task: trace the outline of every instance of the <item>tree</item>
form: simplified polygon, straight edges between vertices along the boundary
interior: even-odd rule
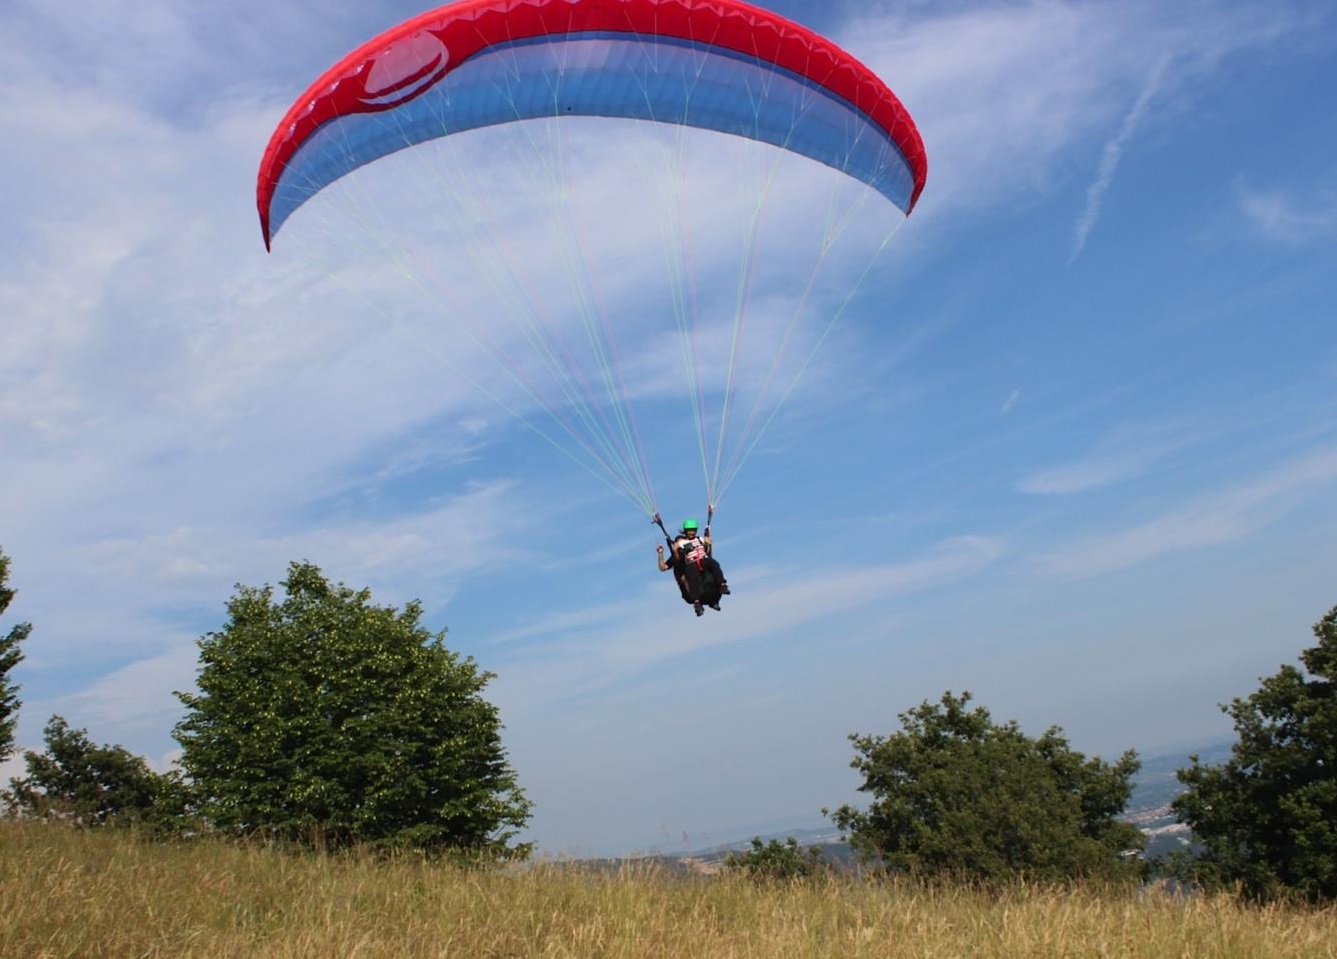
[[[31,625],[27,623],[20,623],[11,628],[7,634],[0,638],[0,761],[6,759],[13,751],[17,714],[21,702],[18,698],[19,686],[9,684],[9,674],[24,657],[19,645],[30,635]],[[7,586],[10,560],[0,549],[0,617],[7,610],[15,595],[15,591]]]
[[[64,719],[54,715],[44,730],[45,753],[25,752],[26,777],[11,779],[7,798],[20,815],[67,820],[82,826],[139,825],[166,826],[180,816],[185,806],[185,793],[179,775],[154,773],[143,759],[118,746],[96,746],[84,730],[71,729]]]
[[[886,737],[850,736],[858,755],[850,764],[865,777],[860,790],[875,797],[866,812],[844,805],[831,815],[861,857],[895,871],[987,881],[1024,877],[1052,882],[1074,878],[1132,878],[1142,867],[1126,853],[1142,849],[1143,837],[1135,827],[1119,820],[1131,793],[1132,777],[1141,766],[1131,750],[1112,765],[1071,750],[1060,729],[1052,727],[1037,739],[1025,736],[1014,721],[996,725],[985,708],[968,709],[971,693],[955,696],[948,691],[938,704],[924,703],[899,717],[903,730]]]
[[[1258,691],[1221,707],[1233,719],[1238,738],[1227,761],[1220,765],[1204,765],[1193,755],[1191,766],[1176,775],[1187,788],[1172,804],[1179,819],[1190,827],[1202,850],[1186,871],[1190,877],[1211,886],[1240,886],[1248,897],[1267,899],[1288,891],[1316,901],[1337,899],[1337,611],[1336,607],[1312,628],[1319,644],[1302,651],[1300,658],[1308,674],[1290,665],[1262,680]]]
[[[355,843],[499,857],[526,857],[530,846],[510,842],[528,819],[530,804],[518,786],[501,744],[498,711],[480,695],[493,675],[443,646],[444,632],[435,635],[420,625],[421,607],[415,600],[399,610],[370,604],[370,591],[331,585],[314,564],[293,563],[283,584],[286,597],[277,602],[272,587],[236,587],[224,628],[200,639],[199,693],[177,693],[188,712],[175,731],[203,816],[222,830],[336,848]]]

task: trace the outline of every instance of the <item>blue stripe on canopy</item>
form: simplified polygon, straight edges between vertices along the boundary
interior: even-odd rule
[[[520,120],[575,115],[649,120],[713,130],[765,142],[823,163],[867,184],[905,212],[914,190],[914,174],[895,142],[860,110],[811,81],[771,64],[715,47],[668,38],[588,33],[526,40],[491,47],[455,68],[426,92],[391,110],[343,116],[323,125],[294,154],[277,183],[271,206],[272,231],[276,233],[289,216],[321,189],[359,167],[409,146],[453,133]]]

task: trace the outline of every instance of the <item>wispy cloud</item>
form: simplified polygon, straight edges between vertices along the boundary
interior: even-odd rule
[[[1258,190],[1250,188],[1242,179],[1236,182],[1235,190],[1240,211],[1253,229],[1266,240],[1291,245],[1297,245],[1337,237],[1337,197],[1330,193],[1320,194],[1307,200],[1300,199],[1295,193],[1282,190]]]
[[[999,411],[1000,415],[1005,415],[1011,412],[1021,397],[1021,389],[1014,389],[1005,401]]]
[[[1130,0],[1115,4],[1054,3],[909,6],[856,19],[841,37],[851,50],[883,76],[911,110],[925,138],[930,160],[929,185],[911,223],[920,243],[948,229],[952,222],[1025,195],[1046,194],[1064,182],[1074,148],[1087,149],[1096,137],[1105,141],[1099,166],[1073,233],[1070,255],[1078,256],[1092,233],[1124,153],[1159,102],[1177,108],[1222,71],[1231,54],[1275,44],[1284,38],[1327,27],[1331,19],[1316,6],[1299,3],[1258,4],[1196,0],[1175,4]],[[901,260],[916,257],[919,247],[897,252]],[[1128,91],[1138,91],[1130,108]]]
[[[503,641],[543,639],[541,656],[529,661],[518,659],[506,668],[504,681],[519,709],[529,709],[609,688],[657,663],[710,647],[791,635],[837,613],[842,614],[891,598],[963,581],[995,564],[1005,554],[1006,543],[997,537],[969,536],[946,540],[914,559],[894,565],[859,567],[830,567],[819,570],[774,568],[726,570],[735,590],[723,613],[713,614],[695,630],[670,630],[657,620],[648,623],[643,610],[662,606],[673,591],[669,582],[657,583],[636,600],[587,614],[563,612],[501,635]],[[691,612],[674,601],[674,612],[686,618]]]
[[[1038,470],[1021,479],[1017,485],[1018,492],[1040,495],[1069,495],[1110,486],[1142,475],[1160,461],[1191,444],[1202,441],[1204,433],[1190,434],[1182,427],[1165,427],[1141,426],[1120,431],[1099,444],[1092,451],[1071,462]]]
[[[174,692],[193,689],[198,660],[194,642],[179,645],[157,656],[138,661],[108,674],[79,693],[36,705],[54,714],[65,716],[75,725],[96,729],[117,729],[122,736],[138,736],[158,732],[171,726],[180,713],[180,704]]]
[[[1126,147],[1148,111],[1153,100],[1160,90],[1167,69],[1171,61],[1171,56],[1164,56],[1154,64],[1133,106],[1124,117],[1116,135],[1105,144],[1095,179],[1088,188],[1085,207],[1075,226],[1072,246],[1068,263],[1073,262],[1081,253],[1099,218],[1105,197],[1111,186]]]
[[[1250,481],[1217,493],[1203,496],[1178,509],[1120,531],[1091,536],[1041,557],[1043,571],[1064,578],[1079,578],[1122,569],[1168,554],[1192,551],[1225,543],[1251,534],[1284,513],[1302,499],[1337,483],[1337,450],[1327,449],[1290,461]]]

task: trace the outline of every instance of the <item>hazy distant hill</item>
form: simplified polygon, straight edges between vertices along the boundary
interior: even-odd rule
[[[1208,764],[1218,764],[1229,758],[1232,742],[1226,741],[1206,746],[1144,759],[1128,809],[1130,814],[1167,806],[1183,790],[1175,775],[1176,771],[1189,765],[1189,754],[1197,754],[1201,761]]]
[[[1170,809],[1170,804],[1183,790],[1175,772],[1190,765],[1189,755],[1194,754],[1205,764],[1219,764],[1229,757],[1232,743],[1228,741],[1145,759],[1127,809],[1126,818],[1140,828],[1147,837],[1145,858],[1156,859],[1187,846],[1192,839],[1188,827],[1178,823]]]

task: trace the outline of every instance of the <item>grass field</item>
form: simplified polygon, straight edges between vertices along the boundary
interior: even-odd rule
[[[0,821],[0,957],[19,959],[115,957],[311,957],[438,957],[456,959],[519,957],[729,957],[733,959],[800,957],[925,957],[929,959],[993,959],[999,957],[1125,957],[1205,959],[1337,956],[1337,910],[1242,906],[1227,898],[1176,898],[1151,892],[1104,893],[1019,887],[993,896],[962,890],[877,885],[840,880],[791,885],[758,885],[738,876],[686,880],[646,868],[597,875],[554,864],[497,872],[470,872],[422,862],[304,856],[213,844],[155,845],[118,835]]]

